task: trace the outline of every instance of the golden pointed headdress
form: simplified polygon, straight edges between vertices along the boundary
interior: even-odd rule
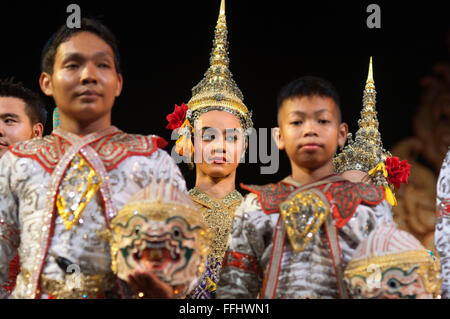
[[[227,29],[225,11],[225,0],[221,0],[220,11],[215,32],[212,51],[210,57],[210,66],[204,75],[204,77],[192,90],[193,95],[188,104],[189,109],[193,115],[197,110],[201,114],[207,111],[214,110],[220,110],[227,111],[237,116],[241,121],[244,130],[252,127],[251,114],[243,102],[243,95],[233,79],[229,66],[230,61],[228,55]]]
[[[392,155],[383,148],[380,132],[378,130],[379,123],[378,122],[376,108],[376,92],[373,78],[372,57],[370,59],[368,75],[363,96],[363,108],[361,112],[361,117],[358,121],[359,130],[356,132],[355,141],[351,140],[351,134],[349,134],[349,139],[348,143],[343,149],[334,159],[333,163],[335,172],[340,173],[350,170],[358,170],[368,173],[381,162],[385,161],[386,158]],[[387,184],[385,179],[382,178],[374,182],[380,186]]]
[[[229,66],[230,61],[228,55],[227,29],[225,13],[225,0],[221,0],[220,11],[215,31],[212,51],[210,57],[210,66],[204,75],[204,77],[192,90],[192,96],[187,106],[183,103],[180,107],[176,105],[173,113],[166,116],[170,124],[166,127],[174,130],[175,128],[180,136],[176,142],[176,146],[175,151],[181,155],[191,157],[194,151],[191,135],[194,123],[201,115],[209,111],[215,110],[226,111],[236,116],[240,121],[245,135],[249,134],[248,129],[253,128],[252,116],[252,112],[248,110],[243,101],[243,95],[233,79]]]

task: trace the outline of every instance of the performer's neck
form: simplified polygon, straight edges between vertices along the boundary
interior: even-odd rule
[[[235,183],[236,171],[234,171],[230,174],[226,176],[222,177],[212,177],[207,175],[197,168],[196,171],[196,180],[195,185],[198,189],[212,197],[220,200],[235,190]]]
[[[311,183],[319,180],[330,175],[334,174],[332,165],[331,161],[324,165],[318,168],[313,169],[309,169],[304,167],[300,167],[291,161],[292,177],[295,181],[305,184]]]
[[[108,116],[101,117],[93,121],[81,121],[68,117],[66,117],[61,114],[60,117],[60,128],[65,131],[75,134],[80,135],[86,135],[103,130],[111,126],[111,119],[110,115]]]

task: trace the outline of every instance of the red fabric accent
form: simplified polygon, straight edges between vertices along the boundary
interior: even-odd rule
[[[19,257],[17,254],[9,264],[9,277],[8,279],[2,287],[9,293],[7,294],[11,294],[16,284],[17,275],[20,273],[20,264]]]
[[[38,162],[47,172],[51,174],[59,160],[59,153],[55,150],[59,150],[63,154],[65,151],[65,149],[69,144],[58,136],[52,135],[45,137],[41,139],[34,139],[25,141],[9,146],[9,151],[15,155],[21,157],[26,157],[31,158]]]
[[[385,196],[384,188],[381,186],[376,186],[363,183],[354,183],[347,181],[333,183],[325,194],[330,202],[330,203],[334,204],[332,212],[337,228],[341,229],[351,219],[357,208],[361,203],[369,205],[376,205],[380,203],[384,200]],[[321,185],[320,187],[322,190],[325,185]]]
[[[168,143],[164,138],[157,136],[155,136],[150,139],[152,139],[152,143],[157,146],[157,147],[162,149],[165,148],[168,144]]]
[[[240,184],[241,188],[245,189],[257,195],[259,201],[263,210],[267,214],[279,213],[279,204],[283,202],[296,188],[295,186],[287,183],[279,182],[275,184],[269,184],[261,186],[255,185],[248,185]]]
[[[237,252],[233,251],[227,251],[225,254],[223,261],[222,266],[223,267],[229,266],[238,268],[245,271],[249,271],[251,272],[258,273],[259,269],[259,267],[257,261],[255,257],[250,255]]]
[[[438,218],[442,216],[447,218],[450,217],[450,199],[443,199],[441,202],[440,207],[437,207],[436,216]]]

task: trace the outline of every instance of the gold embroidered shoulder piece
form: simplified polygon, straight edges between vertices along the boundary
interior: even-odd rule
[[[149,156],[159,148],[165,147],[167,143],[163,138],[152,135],[147,136],[134,134],[128,134],[116,129],[113,133],[102,136],[89,144],[99,155],[107,170],[113,169],[128,157],[134,155]],[[60,159],[65,152],[71,145],[67,140],[58,135],[54,131],[51,135],[40,138],[36,138],[15,144],[8,149],[17,156],[31,158],[37,161],[47,172],[52,173]]]

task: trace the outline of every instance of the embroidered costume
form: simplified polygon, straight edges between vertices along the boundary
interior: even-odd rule
[[[344,269],[357,246],[379,225],[383,223],[392,224],[392,212],[388,203],[395,204],[390,188],[389,179],[384,163],[389,154],[382,148],[375,108],[375,89],[372,73],[372,65],[370,61],[369,72],[364,92],[363,109],[355,142],[350,142],[334,160],[334,170],[339,173],[349,170],[361,170],[372,176],[373,185],[362,183],[353,183],[339,176],[331,176],[309,184],[301,185],[290,177],[278,183],[261,186],[242,186],[251,192],[236,211],[231,242],[224,258],[217,288],[217,297],[223,298],[349,298],[344,281]]]
[[[442,298],[450,298],[450,148],[442,164],[442,165],[438,179],[437,188],[437,198],[436,202],[437,218],[435,233],[435,246],[440,257],[441,262],[442,284]]]
[[[111,269],[111,260],[108,242],[101,240],[100,232],[109,229],[111,220],[128,199],[155,179],[171,179],[176,186],[185,192],[185,182],[175,164],[167,153],[159,148],[167,143],[159,137],[127,134],[112,126],[104,130],[81,137],[58,128],[49,136],[19,143],[11,147],[0,161],[0,285],[8,278],[8,264],[17,252],[20,258],[21,270],[11,297],[16,298],[91,298],[117,296],[116,281]]]
[[[355,184],[337,176],[332,176],[311,184],[301,185],[289,177],[276,184],[271,184],[264,186],[241,186],[252,192],[245,197],[243,204],[236,210],[231,242],[223,262],[217,292],[218,298],[319,298],[332,298],[345,297],[345,290],[343,284],[343,268],[351,257],[356,246],[382,221],[391,222],[392,218],[389,206],[384,199],[384,192],[382,188],[361,183]]]
[[[218,282],[218,277],[223,258],[228,246],[231,234],[232,225],[235,211],[242,201],[243,197],[239,192],[235,190],[220,200],[215,199],[209,196],[195,187],[189,191],[192,200],[198,204],[205,220],[213,234],[213,239],[211,245],[211,253],[207,260],[205,271],[201,277],[198,285],[190,295],[189,297],[193,299],[209,299],[215,296],[216,283]]]

